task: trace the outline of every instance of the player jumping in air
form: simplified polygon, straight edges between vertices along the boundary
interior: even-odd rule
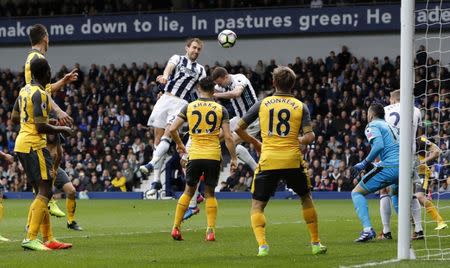
[[[181,109],[191,100],[191,96],[199,80],[206,76],[205,68],[196,61],[199,56],[203,46],[203,42],[197,38],[193,38],[188,40],[185,47],[186,55],[173,55],[169,60],[163,74],[157,77],[157,82],[165,86],[164,93],[158,100],[148,120],[148,126],[154,127],[156,148],[153,154],[153,158],[148,164],[140,166],[139,170],[144,174],[148,174],[154,169],[154,176],[151,189],[150,194],[155,194],[157,190],[161,188],[160,178],[161,170],[163,164],[172,139],[169,130],[169,126],[173,123]]]
[[[275,89],[275,94],[256,103],[243,117],[239,122],[236,132],[244,141],[254,144],[256,149],[261,152],[259,162],[252,185],[252,195],[251,222],[254,233],[259,246],[258,256],[268,256],[269,248],[265,233],[266,220],[264,210],[270,198],[274,193],[280,180],[285,179],[288,187],[293,189],[299,196],[303,209],[303,216],[308,227],[311,238],[312,254],[321,254],[326,252],[327,248],[321,244],[319,239],[317,214],[313,203],[310,191],[311,187],[309,179],[305,170],[303,157],[299,145],[308,145],[314,140],[315,136],[312,130],[309,112],[306,106],[292,95],[292,90],[294,86],[296,75],[289,67],[277,67],[273,73],[273,82]],[[259,118],[261,129],[262,144],[244,130]]]
[[[207,77],[200,80],[198,89],[199,99],[184,106],[170,128],[170,132],[181,155],[188,153],[188,160],[186,174],[186,185],[184,193],[179,199],[176,209],[174,223],[171,235],[174,240],[183,240],[180,229],[182,219],[188,207],[190,201],[196,191],[200,176],[204,175],[205,189],[207,222],[206,241],[215,241],[215,231],[217,212],[217,201],[214,194],[214,190],[217,185],[220,171],[221,153],[221,149],[219,137],[221,128],[225,138],[225,144],[231,155],[231,169],[235,169],[237,165],[235,147],[230,130],[228,113],[225,107],[213,101],[214,84],[210,78]],[[178,129],[182,126],[184,122],[188,123],[192,144],[188,152],[178,134]]]

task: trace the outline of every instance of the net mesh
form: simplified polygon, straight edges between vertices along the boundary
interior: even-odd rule
[[[438,2],[428,2],[416,5],[415,15],[416,19],[416,27],[414,43],[416,50],[414,72],[415,70],[415,85],[414,89],[415,105],[420,109],[422,117],[422,125],[419,129],[419,133],[438,146],[441,150],[439,157],[427,163],[427,169],[418,172],[422,180],[429,177],[429,185],[425,192],[425,197],[433,203],[443,222],[450,225],[450,180],[450,152],[449,148],[450,127],[449,122],[450,106],[450,3],[442,0]],[[431,209],[422,207],[422,223],[424,235],[424,240],[413,241],[412,245],[418,259],[427,259],[450,260],[450,229],[434,230],[439,225],[435,214],[431,213]],[[417,149],[417,154],[423,157],[429,156],[432,151],[431,144]]]

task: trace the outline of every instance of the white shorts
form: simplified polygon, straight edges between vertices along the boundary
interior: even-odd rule
[[[255,137],[260,131],[259,119],[258,119],[248,126],[246,130],[249,135]],[[233,133],[237,128],[238,126],[238,123],[241,118],[237,116],[234,116],[230,121],[230,128]]]
[[[173,96],[164,93],[156,103],[152,112],[149,118],[147,125],[152,127],[161,128],[165,129],[168,124],[172,124],[180,111],[184,106],[188,104],[186,100]]]

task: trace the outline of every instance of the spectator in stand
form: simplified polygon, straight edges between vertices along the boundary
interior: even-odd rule
[[[90,180],[89,184],[86,187],[86,191],[91,192],[102,192],[103,190],[103,186],[100,182],[99,183],[96,175],[93,175]]]
[[[248,187],[245,183],[245,177],[243,176],[242,175],[239,179],[238,183],[232,188],[233,192],[243,192],[248,191]]]
[[[117,171],[116,174],[116,175],[112,181],[111,182],[111,183],[115,192],[116,191],[126,192],[126,179],[123,175],[121,171]]]

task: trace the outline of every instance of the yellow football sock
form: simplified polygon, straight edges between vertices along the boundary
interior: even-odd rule
[[[265,229],[266,221],[264,213],[261,211],[252,211],[251,216],[251,218],[252,228],[259,246],[266,245],[267,245],[267,243],[265,233]]]
[[[31,214],[30,221],[28,229],[27,238],[31,240],[37,239],[37,235],[41,224],[45,216],[45,211],[48,210],[47,203],[48,205],[48,200],[47,198],[40,195],[36,196],[36,197],[31,205]]]
[[[176,208],[174,223],[173,227],[175,228],[179,228],[184,215],[188,207],[191,197],[183,193],[181,197],[179,199]]]
[[[2,203],[2,199],[0,199],[0,222],[2,220],[3,216],[3,212],[4,208]]]
[[[45,214],[41,224],[41,227],[42,239],[44,242],[53,240],[53,236],[51,224],[50,219],[50,215],[48,209],[48,207],[45,211]]]
[[[439,224],[439,223],[443,222],[443,221],[442,217],[441,217],[433,203],[429,200],[427,200],[424,205],[426,209],[427,214],[429,214],[433,219],[434,220]]]
[[[75,218],[76,202],[75,197],[71,198],[72,197],[67,197],[66,200],[66,205],[68,221],[69,224],[73,222]]]
[[[209,197],[207,198],[206,199],[206,207],[207,223],[207,227],[210,227],[215,228],[216,226],[217,213],[218,207],[218,203],[216,198],[214,197]]]
[[[303,217],[307,225],[310,235],[312,244],[313,243],[319,243],[320,241],[318,231],[318,220],[316,211],[313,203],[311,198],[308,198],[303,201],[302,205],[303,209]]]

